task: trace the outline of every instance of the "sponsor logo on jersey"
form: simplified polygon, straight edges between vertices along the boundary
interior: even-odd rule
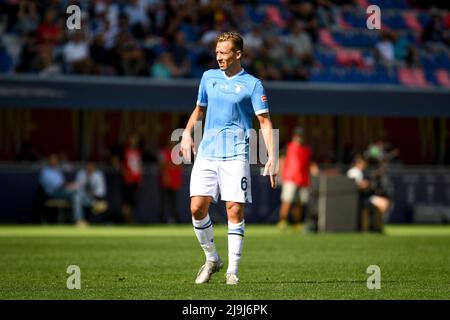
[[[267,96],[266,95],[262,95],[261,97],[261,101],[263,102],[267,102]]]
[[[245,87],[246,86],[235,84],[235,92],[238,93],[242,90],[241,89]]]

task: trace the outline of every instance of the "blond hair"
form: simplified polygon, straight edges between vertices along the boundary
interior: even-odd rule
[[[232,42],[234,51],[243,51],[243,39],[240,34],[239,34],[235,32],[223,32],[217,36],[217,42],[230,41]]]

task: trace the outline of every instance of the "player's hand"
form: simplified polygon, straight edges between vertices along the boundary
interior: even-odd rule
[[[274,190],[277,186],[277,182],[276,175],[277,175],[275,161],[274,162],[273,158],[269,158],[265,166],[263,175],[265,176],[269,175],[271,186]]]
[[[189,132],[185,130],[183,133],[181,142],[180,147],[180,149],[182,153],[183,158],[188,162],[186,163],[191,163],[191,150],[195,156],[196,152],[195,145],[194,143],[190,133]]]

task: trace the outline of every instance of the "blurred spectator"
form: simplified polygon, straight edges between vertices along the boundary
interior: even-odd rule
[[[95,162],[89,161],[84,168],[79,170],[76,175],[76,182],[78,186],[77,195],[81,204],[77,209],[79,210],[75,212],[75,218],[78,223],[79,224],[87,225],[87,220],[84,209],[89,209],[92,213],[97,214],[105,212],[108,206],[106,200],[106,184],[103,172],[97,168]]]
[[[109,51],[105,48],[104,39],[104,34],[100,33],[94,36],[94,40],[89,49],[90,55],[92,59],[92,71],[96,74],[115,74],[115,70],[110,63],[110,56]]]
[[[364,153],[365,158],[372,164],[378,164],[383,161],[395,161],[399,160],[400,151],[392,146],[392,144],[386,141],[382,137],[375,142],[368,146]]]
[[[418,67],[420,63],[419,64],[419,59],[417,49],[411,44],[406,35],[397,36],[394,44],[394,53],[396,61],[401,61],[405,63],[409,67]]]
[[[122,174],[123,179],[122,190],[123,190],[122,195],[123,196],[122,203],[122,215],[127,223],[132,223],[134,220],[134,211],[137,200],[137,194],[142,183],[142,152],[139,146],[139,136],[136,134],[131,134],[128,138],[128,142],[123,151]]]
[[[250,31],[245,33],[243,36],[243,38],[245,46],[246,54],[253,56],[258,54],[259,50],[262,48],[263,44],[263,36],[261,30],[258,26],[253,26]]]
[[[140,47],[136,40],[132,37],[130,33],[125,32],[121,32],[118,37],[118,40],[113,50],[114,50],[117,57],[118,58],[113,60],[119,63],[115,66],[118,68],[119,74],[127,76],[140,76],[148,74],[148,71],[146,71],[146,65],[145,56],[143,51]]]
[[[0,73],[4,73],[9,72],[13,70],[13,60],[2,40],[1,36],[0,38]]]
[[[149,24],[147,14],[146,16],[147,4],[147,0],[128,0],[125,6],[123,12],[127,15],[129,23],[132,33],[135,37],[139,39],[143,39],[147,31],[148,25]]]
[[[152,78],[166,78],[164,79],[172,78],[178,76],[178,69],[175,63],[172,55],[170,52],[164,51],[159,56],[156,60],[156,62],[152,65],[150,73]]]
[[[368,189],[369,193],[369,201],[371,205],[371,216],[369,224],[371,231],[379,232],[383,232],[383,225],[384,219],[386,215],[391,207],[392,197],[392,186],[386,174],[387,165],[387,161],[381,161],[378,167],[373,171],[369,177],[369,185]]]
[[[293,24],[292,31],[286,38],[286,42],[289,46],[293,47],[295,53],[297,57],[301,62],[303,64],[312,64],[313,60],[312,54],[313,46],[311,38],[309,34],[305,31],[304,22],[298,21]]]
[[[295,21],[300,21],[303,26],[305,30],[309,35],[313,43],[315,43],[317,39],[317,32],[319,25],[319,20],[316,15],[316,11],[315,6],[313,1],[304,0],[300,1],[294,0],[290,0],[289,3]]]
[[[395,51],[394,46],[394,37],[392,33],[385,31],[380,33],[380,38],[376,45],[376,57],[380,63],[388,67],[392,67],[396,65]]]
[[[183,174],[182,166],[174,164],[171,158],[172,150],[176,143],[177,142],[169,141],[167,145],[160,150],[159,164],[160,168],[160,190],[161,194],[160,197],[161,201],[160,214],[160,222],[165,223],[169,223],[173,222],[177,223],[181,222],[180,215],[178,209],[178,193],[182,186],[183,180],[182,174]]]
[[[270,49],[268,46],[264,46],[260,51],[260,55],[257,56],[253,61],[253,67],[255,70],[257,77],[262,80],[281,80],[282,76],[280,71],[277,67],[277,62],[270,54]]]
[[[422,41],[426,43],[438,43],[443,41],[443,22],[441,16],[438,14],[433,14],[431,18],[424,28],[422,36]]]
[[[177,76],[184,77],[188,76],[190,72],[191,67],[191,63],[189,55],[189,49],[187,48],[185,36],[184,32],[179,31],[175,33],[174,40],[169,46],[168,50],[172,54],[173,60],[176,66],[177,70]]]
[[[34,64],[35,59],[36,61],[37,55],[37,41],[34,33],[30,33],[23,36],[23,45],[21,49],[16,70],[18,72],[25,72],[23,73],[34,71],[38,70],[33,70]]]
[[[283,231],[287,229],[289,216],[292,206],[294,206],[294,226],[300,232],[300,224],[302,216],[303,207],[307,205],[309,201],[310,171],[312,166],[311,159],[311,150],[304,140],[304,129],[297,126],[294,130],[291,141],[288,143],[286,153],[285,159],[283,159],[282,178],[281,205],[279,215],[278,228]]]
[[[40,23],[40,19],[39,14],[36,3],[33,1],[19,1],[19,10],[17,19],[18,19],[17,23],[14,28],[14,32],[15,31],[22,35],[33,33],[36,31]]]
[[[55,154],[51,154],[48,158],[48,163],[41,171],[39,177],[39,184],[43,189],[47,198],[51,199],[64,200],[70,201],[72,210],[72,215],[74,220],[77,225],[84,225],[84,221],[80,218],[79,214],[82,207],[81,199],[77,195],[78,186],[76,182],[68,183],[66,180],[59,165],[59,157]]]
[[[363,156],[359,154],[355,156],[352,167],[347,171],[347,177],[354,180],[357,186],[359,193],[359,227],[360,231],[365,232],[369,231],[369,212],[370,208],[369,199],[369,181],[367,178],[365,171],[367,167],[367,163]]]
[[[84,74],[88,74],[93,73],[94,67],[93,63],[90,56],[89,45],[82,31],[77,31],[70,35],[71,40],[65,44],[63,51],[63,55],[67,70],[69,73]]]
[[[286,50],[286,54],[284,58],[281,62],[281,65],[283,77],[284,80],[307,80],[308,76],[306,70],[302,64],[300,59],[297,56],[293,47],[289,45]]]
[[[60,19],[58,19],[57,12],[54,8],[50,7],[45,12],[43,20],[36,31],[37,45],[37,55],[35,60],[34,58],[32,69],[44,74],[49,74],[60,73],[61,69],[55,60],[55,49],[62,39],[63,34]]]
[[[43,21],[39,26],[37,30],[37,35],[38,43],[48,45],[51,49],[61,41],[63,33],[60,23],[57,17],[57,13],[54,8],[48,8],[45,12]]]

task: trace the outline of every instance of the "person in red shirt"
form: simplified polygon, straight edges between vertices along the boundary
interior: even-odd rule
[[[280,160],[280,164],[282,181],[281,204],[278,227],[282,230],[286,230],[288,223],[288,219],[291,208],[294,204],[294,218],[295,228],[299,230],[300,226],[302,206],[307,204],[309,200],[310,172],[311,168],[317,166],[311,160],[311,150],[309,146],[304,143],[303,132],[303,128],[296,127],[293,133],[292,140],[288,143],[285,158]]]
[[[164,223],[172,222],[168,219],[173,218],[174,222],[177,223],[181,222],[179,212],[177,206],[178,201],[177,200],[178,192],[181,188],[183,183],[183,171],[181,165],[174,164],[171,158],[172,150],[176,142],[169,141],[169,142],[165,147],[160,150],[159,160],[160,172],[160,188],[161,192],[160,221]],[[173,217],[166,217],[166,212],[170,213]]]
[[[138,189],[141,184],[143,179],[142,174],[142,152],[139,146],[139,137],[137,134],[133,134],[128,137],[128,142],[123,151],[122,168],[123,195],[122,204],[122,213],[126,222],[131,223],[133,222],[133,212],[136,202]]]

